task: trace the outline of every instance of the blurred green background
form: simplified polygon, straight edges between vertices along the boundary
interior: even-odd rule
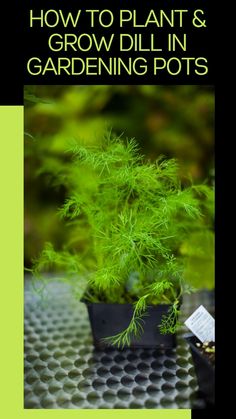
[[[58,216],[58,208],[67,196],[69,191],[68,182],[58,182],[58,174],[68,165],[71,156],[66,152],[72,140],[94,144],[99,143],[108,129],[119,135],[123,133],[124,137],[134,137],[139,143],[143,154],[151,159],[156,159],[160,154],[179,159],[183,183],[187,177],[191,177],[196,184],[206,180],[208,184],[213,184],[214,178],[214,90],[212,86],[181,85],[175,86],[134,85],[88,86],[64,86],[38,85],[36,86],[25,86],[25,250],[25,266],[30,268],[32,259],[42,250],[45,241],[53,242],[60,249],[70,233]],[[195,271],[197,266],[201,266],[204,273],[206,286],[213,282],[213,237],[206,237],[205,255],[201,255],[202,261],[190,259],[191,272]],[[198,243],[193,245],[197,249]]]

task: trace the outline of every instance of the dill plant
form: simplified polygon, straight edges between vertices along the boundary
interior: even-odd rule
[[[145,316],[148,305],[170,304],[169,314],[163,316],[161,324],[157,325],[162,333],[175,333],[177,325],[181,296],[191,288],[184,280],[184,262],[180,252],[181,245],[191,233],[209,228],[204,216],[212,203],[212,189],[205,184],[182,187],[178,171],[178,163],[173,159],[158,158],[155,162],[146,161],[139,151],[138,146],[134,139],[124,140],[108,135],[100,146],[85,146],[74,144],[69,151],[73,156],[69,171],[61,175],[61,179],[70,183],[71,191],[63,206],[59,210],[59,215],[73,228],[73,237],[61,251],[56,251],[51,243],[46,243],[45,247],[38,258],[33,263],[33,272],[36,277],[41,277],[41,273],[53,266],[66,273],[67,279],[71,278],[77,297],[89,302],[121,303],[132,303],[134,307],[133,315],[128,327],[119,334],[106,338],[107,341],[121,347],[129,345],[133,336],[138,337],[142,333],[145,321]]]

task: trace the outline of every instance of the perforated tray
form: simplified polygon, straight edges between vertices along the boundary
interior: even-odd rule
[[[197,398],[197,383],[191,355],[188,345],[182,336],[183,328],[177,336],[177,348],[169,350],[137,349],[128,349],[121,351],[111,348],[101,351],[94,349],[86,307],[73,299],[66,285],[59,283],[51,283],[47,288],[47,301],[42,300],[31,288],[31,283],[27,279],[25,294],[25,408],[45,409],[114,408],[193,408],[205,408],[204,401]],[[202,292],[191,296],[183,301],[184,318],[200,304],[204,305],[213,312],[213,299],[211,294]]]

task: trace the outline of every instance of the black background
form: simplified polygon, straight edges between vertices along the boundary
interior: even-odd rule
[[[214,65],[213,61],[214,29],[214,13],[209,0],[148,0],[144,1],[132,0],[101,0],[97,1],[91,0],[23,0],[20,5],[19,2],[9,4],[7,14],[2,14],[1,19],[5,26],[2,36],[5,51],[3,53],[4,59],[0,68],[2,84],[1,104],[23,104],[22,89],[23,84],[135,84],[214,84]],[[36,76],[30,75],[27,70],[27,60],[32,57],[40,57],[44,63],[49,56],[78,56],[82,58],[89,56],[98,56],[99,52],[93,51],[86,53],[71,51],[67,53],[63,52],[51,52],[48,46],[48,35],[55,33],[94,33],[98,36],[111,33],[143,33],[144,42],[149,40],[152,32],[165,39],[170,31],[177,34],[187,33],[187,51],[167,52],[163,51],[160,55],[167,58],[174,56],[181,58],[181,56],[190,57],[206,57],[208,61],[208,74],[200,76],[191,71],[189,77],[184,70],[175,76],[171,75],[166,71],[162,71],[156,76],[152,74],[151,65],[147,74],[140,76],[124,74],[120,76],[112,76],[106,75],[98,76],[90,75],[71,76],[64,74],[58,76],[51,72],[47,72],[45,76],[40,75]],[[70,27],[66,28],[59,26],[52,28],[45,27],[41,28],[39,23],[35,24],[33,28],[29,27],[29,9],[34,9],[34,15],[40,15],[40,10],[61,9],[65,12],[81,9],[110,9],[115,16],[113,25],[109,28],[95,27],[97,28],[89,28],[89,19],[80,19],[78,29]],[[171,28],[167,25],[160,29],[151,24],[144,28],[132,28],[131,24],[123,28],[119,28],[119,9],[137,10],[137,23],[144,23],[150,9],[154,9],[158,14],[158,10],[162,9],[167,12],[172,9],[177,10],[189,10],[184,28]],[[119,53],[118,43],[114,42],[111,50],[106,56],[121,56],[121,58],[143,56],[151,63],[157,52],[139,53],[134,51]],[[205,13],[203,17],[207,22],[207,28],[196,28],[192,25],[191,12],[197,9],[203,9]]]

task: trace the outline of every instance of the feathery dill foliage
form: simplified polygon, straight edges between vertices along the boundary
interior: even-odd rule
[[[72,192],[58,213],[74,227],[74,236],[73,243],[68,243],[66,250],[56,253],[51,244],[47,244],[40,256],[34,263],[34,271],[37,276],[53,263],[60,269],[79,277],[83,276],[87,281],[87,287],[84,296],[85,300],[96,302],[124,303],[129,302],[134,303],[134,313],[128,328],[115,336],[106,338],[108,341],[119,346],[129,345],[132,336],[138,336],[142,333],[146,309],[149,304],[167,303],[172,305],[168,315],[164,317],[159,329],[163,333],[171,333],[175,332],[181,294],[187,289],[183,276],[183,263],[179,254],[180,245],[191,232],[202,228],[202,209],[209,204],[212,191],[205,185],[191,185],[183,189],[178,174],[178,165],[174,159],[167,160],[161,157],[154,163],[147,161],[141,156],[136,142],[132,139],[126,141],[108,136],[100,147],[87,147],[76,144],[68,151],[74,154],[70,174],[74,174]]]

